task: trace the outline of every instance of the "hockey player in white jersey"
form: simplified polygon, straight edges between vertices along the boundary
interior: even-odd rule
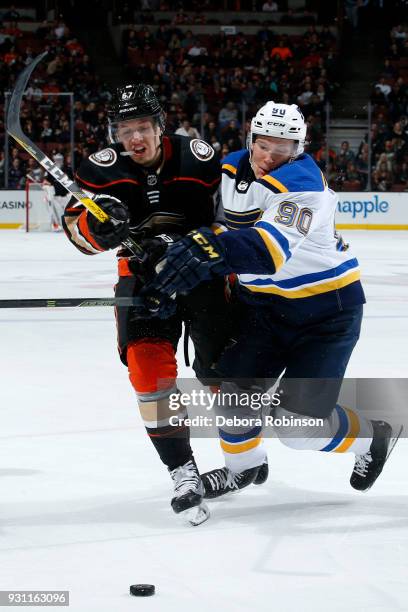
[[[304,152],[306,126],[302,115],[295,105],[278,104],[271,101],[260,109],[252,120],[247,149],[232,153],[225,158],[223,164],[222,197],[224,217],[213,231],[203,228],[192,232],[168,250],[165,258],[159,265],[159,273],[146,298],[152,310],[162,294],[186,293],[199,283],[219,275],[237,273],[239,278],[238,297],[244,306],[240,331],[237,342],[225,351],[217,367],[223,381],[221,391],[243,393],[265,389],[284,372],[281,382],[281,401],[274,414],[276,419],[291,421],[300,416],[323,419],[323,426],[275,426],[275,432],[282,442],[291,448],[356,454],[355,464],[350,483],[357,490],[367,490],[381,472],[395,439],[390,425],[383,421],[371,421],[356,411],[338,405],[338,395],[349,359],[359,336],[365,299],[357,260],[335,233],[334,222],[337,198],[312,158]],[[203,476],[207,497],[216,497],[254,481],[265,458],[260,427],[239,427],[235,426],[220,429],[221,444],[226,460],[226,467],[214,470]],[[234,413],[244,416],[239,400]],[[231,409],[220,406],[219,411],[231,414]]]

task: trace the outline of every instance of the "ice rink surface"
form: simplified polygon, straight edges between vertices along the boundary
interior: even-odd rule
[[[408,442],[401,439],[375,487],[365,495],[352,490],[348,483],[354,456],[288,450],[275,439],[267,439],[271,474],[266,484],[211,503],[211,519],[197,528],[181,526],[170,509],[171,483],[146,436],[126,371],[117,358],[113,311],[109,308],[76,309],[0,310],[1,423],[0,436],[0,590],[70,590],[70,610],[77,612],[177,611],[336,612],[408,611]],[[360,260],[367,300],[362,336],[349,365],[349,377],[408,377],[408,234],[404,232],[343,232]],[[77,252],[61,234],[25,234],[16,230],[0,233],[1,298],[111,296],[116,273],[113,253],[89,257]],[[193,445],[201,472],[217,466],[223,461],[216,440],[194,440]],[[127,593],[130,583],[155,583],[157,595],[138,600]],[[181,369],[183,376],[192,375],[191,370]]]

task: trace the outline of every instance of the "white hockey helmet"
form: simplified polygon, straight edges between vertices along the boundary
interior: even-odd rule
[[[271,136],[298,141],[298,145],[293,157],[297,157],[303,153],[305,143],[307,127],[303,116],[297,105],[293,104],[290,105],[268,101],[265,105],[261,107],[251,121],[250,131],[248,141],[248,149],[254,141],[256,135]]]

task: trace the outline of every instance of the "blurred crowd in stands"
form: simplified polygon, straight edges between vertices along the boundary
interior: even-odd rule
[[[227,153],[243,147],[250,119],[260,105],[269,99],[299,105],[308,123],[309,150],[327,176],[331,186],[338,190],[358,190],[367,188],[370,158],[367,140],[354,152],[346,140],[338,150],[326,149],[326,105],[336,94],[337,47],[336,39],[328,27],[308,25],[302,35],[278,35],[271,26],[261,25],[256,34],[226,33],[198,35],[178,23],[180,10],[169,25],[131,25],[123,31],[122,58],[130,80],[142,80],[153,84],[167,112],[167,131],[203,138],[212,144],[221,160]],[[63,21],[43,22],[35,32],[21,32],[16,20],[0,23],[0,83],[3,91],[11,91],[19,72],[41,51],[47,49],[48,55],[31,79],[21,114],[22,129],[67,171],[72,172],[71,147],[71,106],[69,97],[54,94],[74,92],[74,166],[91,153],[106,146],[106,109],[111,97],[108,87],[98,78],[84,47]],[[385,191],[397,188],[401,191],[408,188],[407,152],[408,132],[407,87],[408,59],[408,29],[402,25],[392,29],[390,49],[372,93],[373,112],[371,169],[372,189]],[[42,172],[30,157],[10,142],[9,188],[23,188],[28,173],[34,178],[41,178]],[[0,119],[0,185],[4,185],[4,123]]]
[[[373,105],[372,136],[372,151],[373,155],[372,164],[372,186],[374,190],[387,191],[391,190],[400,191],[408,190],[408,24],[400,24],[391,29],[389,46],[385,60],[377,81],[374,85],[371,97],[371,101]]]

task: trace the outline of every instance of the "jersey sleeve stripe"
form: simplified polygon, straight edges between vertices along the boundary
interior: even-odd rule
[[[244,220],[254,222],[258,220],[262,214],[262,211],[259,209],[257,209],[245,212],[238,212],[232,211],[228,209],[224,209],[224,213],[226,218],[231,221],[240,222]]]
[[[253,292],[268,293],[278,295],[286,298],[293,299],[310,297],[324,293],[341,289],[346,286],[360,280],[360,271],[357,270],[328,282],[312,285],[296,290],[283,289],[275,285],[269,286],[260,285],[255,281],[246,282],[240,279],[240,283],[248,289]]]
[[[328,187],[328,184],[326,179],[323,173],[323,172],[319,171],[321,172],[321,175],[323,183],[323,187],[326,188]]]
[[[279,245],[275,240],[264,228],[254,227],[264,242],[267,249],[273,261],[275,269],[275,272],[281,268],[285,262],[285,257],[282,253],[281,249]]]
[[[227,231],[227,228],[221,224],[215,223],[213,225],[212,223],[211,229],[215,235],[218,235],[223,233]]]
[[[274,281],[271,279],[260,279],[251,282],[260,286],[265,285],[273,285],[283,289],[289,289],[298,288],[304,285],[326,280],[332,280],[345,274],[351,270],[355,271],[359,266],[357,259],[353,258],[336,267],[319,272],[306,274],[279,281]]]
[[[133,179],[121,179],[101,184],[95,184],[82,178],[77,174],[76,173],[76,178],[79,182],[91,187],[99,189],[105,188],[116,184],[125,183],[131,183],[136,185],[140,185],[141,183]]]
[[[289,247],[289,242],[285,236],[273,225],[265,221],[260,221],[256,223],[256,228],[262,228],[269,232],[274,238],[278,243],[283,251],[287,259],[291,258],[292,254]]]
[[[261,182],[265,182],[269,184],[266,186],[272,186],[274,191],[278,193],[283,193],[288,192],[288,189],[279,181],[275,178],[269,175],[266,175],[259,179]]]
[[[219,183],[221,179],[218,177],[214,180],[209,183],[202,180],[196,178],[190,177],[180,176],[182,177],[176,177],[172,179],[165,181],[164,179],[163,184],[169,184],[178,181],[183,181],[194,182],[205,186],[206,187],[213,187]]]
[[[222,167],[222,171],[224,171],[228,174],[235,176],[237,172],[237,168],[233,166],[230,164],[223,164]]]

